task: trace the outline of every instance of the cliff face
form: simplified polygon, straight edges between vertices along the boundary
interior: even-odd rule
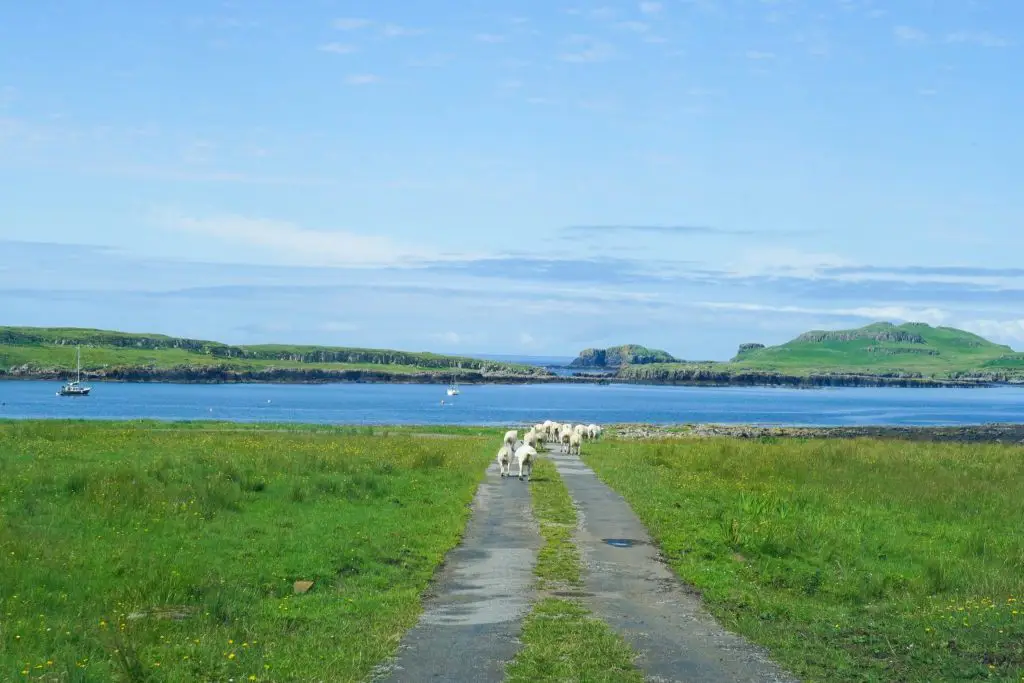
[[[569,367],[592,368],[617,368],[625,365],[679,362],[674,357],[664,351],[656,349],[649,349],[640,345],[632,344],[628,344],[603,349],[584,349]]]

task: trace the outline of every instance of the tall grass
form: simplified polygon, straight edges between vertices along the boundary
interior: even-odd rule
[[[705,440],[690,442],[594,443],[584,457],[601,478],[624,495],[650,530],[677,573],[702,591],[709,607],[729,627],[769,647],[781,662],[808,680],[857,681],[1023,680],[1024,674],[1024,533],[1024,449],[1008,446],[957,445],[873,440],[752,442],[727,440]]]
[[[135,681],[255,680],[259,681],[360,680],[394,649],[419,612],[420,596],[437,565],[462,534],[472,496],[491,454],[479,438],[426,439],[400,435],[384,437],[352,433],[280,432],[210,432],[57,421],[0,424],[0,680]],[[292,584],[301,579],[315,582],[310,592],[296,595]]]

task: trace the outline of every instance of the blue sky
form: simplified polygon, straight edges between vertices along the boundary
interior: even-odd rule
[[[0,324],[88,326],[186,335],[238,343],[307,342],[460,352],[572,355],[583,347],[635,342],[664,348],[684,358],[726,359],[741,342],[780,343],[805,330],[911,320],[963,327],[1024,350],[1024,221],[1021,50],[1024,4],[1007,0],[664,0],[660,2],[482,1],[269,2],[75,3],[41,0],[4,4],[0,19]]]

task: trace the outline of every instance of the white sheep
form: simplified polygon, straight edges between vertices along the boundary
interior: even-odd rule
[[[561,426],[558,422],[550,422],[546,429],[546,441],[557,441]]]
[[[532,429],[527,432],[523,439],[523,443],[532,447],[537,448],[539,440],[539,435]]]
[[[537,455],[537,451],[533,448],[527,445],[523,445],[515,451],[514,455],[519,467],[519,473],[518,477],[521,482],[523,479],[524,468],[526,472],[526,480],[529,481],[532,471],[533,462]]]
[[[503,445],[498,451],[497,455],[497,459],[500,469],[500,476],[503,478],[511,475],[510,467],[513,456],[513,452],[507,445]]]
[[[582,437],[580,433],[575,432],[570,435],[568,452],[571,454],[580,455]]]
[[[513,447],[515,443],[518,438],[518,430],[510,430],[505,433],[503,440],[503,444],[508,446]]]
[[[589,429],[591,433],[591,438],[596,440],[600,438],[603,430],[602,427],[596,424],[589,425]]]
[[[570,429],[563,429],[559,436],[559,440],[562,447],[562,451],[566,453],[570,443],[570,439],[573,433]]]

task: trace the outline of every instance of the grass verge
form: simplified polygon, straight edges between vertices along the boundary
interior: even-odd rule
[[[855,681],[1024,680],[1024,537],[1015,531],[1024,526],[1024,455],[1019,447],[870,440],[753,441],[714,439],[694,442],[611,442],[592,445],[585,458],[602,480],[620,492],[633,507],[681,578],[701,590],[708,608],[731,630],[769,647],[775,659],[806,680]]]
[[[524,622],[521,638],[523,647],[506,669],[509,682],[570,681],[642,683],[644,677],[633,664],[634,654],[631,648],[601,620],[594,618],[578,600],[547,596],[538,602]],[[576,513],[569,495],[552,461],[541,458],[536,464],[530,485],[534,514],[539,522],[544,544],[539,552],[535,572],[540,590],[556,593],[578,590],[582,584],[579,552],[572,539],[576,523]]]
[[[224,432],[154,429],[123,424],[48,421],[0,424],[0,681],[234,681],[361,681],[376,664],[390,655],[420,612],[420,596],[446,552],[458,542],[469,513],[469,505],[491,454],[479,438],[424,439],[394,434],[386,438],[349,433],[283,432]],[[292,584],[301,579],[315,582],[310,592],[296,595]]]

